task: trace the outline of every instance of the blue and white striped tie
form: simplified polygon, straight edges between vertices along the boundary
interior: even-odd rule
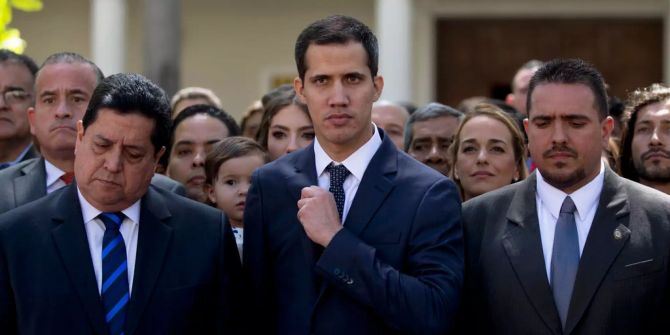
[[[126,317],[126,309],[129,299],[129,290],[126,249],[124,241],[119,229],[124,217],[123,213],[103,213],[98,216],[105,225],[106,229],[103,237],[102,254],[102,267],[103,271],[101,295],[106,315],[105,317],[111,335],[116,335],[123,334]]]

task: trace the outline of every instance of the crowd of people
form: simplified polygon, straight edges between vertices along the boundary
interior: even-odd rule
[[[238,124],[211,89],[186,87],[169,99],[161,88],[139,74],[117,74],[106,77],[94,62],[70,51],[52,54],[39,67],[27,56],[0,49],[0,325],[1,333],[138,334],[449,334],[652,334],[670,329],[670,122],[670,87],[657,83],[635,90],[625,102],[608,96],[604,79],[594,66],[578,59],[532,60],[522,65],[511,80],[511,92],[504,101],[483,97],[469,97],[455,108],[434,101],[418,108],[408,103],[380,100],[385,80],[378,73],[377,39],[365,24],[348,16],[332,16],[310,23],[296,39],[295,54],[298,75],[293,84],[278,86],[251,104]]]

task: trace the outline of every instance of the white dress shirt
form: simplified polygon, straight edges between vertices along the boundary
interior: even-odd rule
[[[344,223],[365,171],[375,153],[381,145],[382,141],[376,125],[372,124],[374,132],[371,138],[362,146],[354,152],[342,162],[336,162],[325,152],[319,143],[317,138],[314,139],[315,165],[318,178],[318,186],[324,189],[328,190],[330,186],[330,174],[326,171],[326,167],[333,162],[337,165],[343,164],[350,173],[345,180],[343,184],[343,188],[345,193],[345,199],[342,217],[342,222]]]
[[[45,159],[46,181],[46,190],[48,194],[61,188],[67,184],[59,178],[65,174],[65,172],[55,166]]]
[[[96,217],[102,212],[91,205],[86,200],[78,189],[78,194],[82,212],[83,219],[88,240],[88,243],[98,287],[100,294],[102,285],[102,249],[104,233],[106,229],[104,223]],[[132,294],[133,281],[137,247],[139,227],[140,205],[140,199],[128,208],[122,211],[125,217],[121,225],[120,230],[122,236],[126,247],[128,279],[129,285],[129,294]]]
[[[537,186],[536,201],[540,233],[544,257],[547,276],[550,280],[550,272],[554,238],[556,225],[563,202],[568,195],[571,197],[576,207],[575,220],[578,236],[580,257],[583,251],[598,205],[604,182],[604,167],[601,161],[601,168],[599,173],[595,178],[585,185],[571,194],[567,194],[547,183],[543,178],[539,170],[536,169],[537,181]]]

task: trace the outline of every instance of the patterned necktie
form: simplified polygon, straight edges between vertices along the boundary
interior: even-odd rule
[[[551,283],[554,300],[560,318],[563,326],[565,326],[580,258],[578,235],[574,215],[576,208],[572,199],[568,195],[563,202],[556,225],[551,263]]]
[[[105,317],[111,335],[123,334],[126,316],[126,309],[129,298],[129,290],[127,264],[126,250],[124,241],[119,229],[124,217],[123,213],[102,213],[98,216],[105,225],[106,229],[103,237],[102,264],[103,271],[101,295],[106,315]]]
[[[330,178],[330,185],[329,190],[334,196],[337,208],[341,222],[343,219],[343,213],[345,198],[345,193],[343,188],[343,184],[346,178],[350,173],[343,164],[338,165],[334,165],[332,162],[325,170],[329,172]]]
[[[66,172],[68,173],[64,173],[60,178],[66,185],[68,185],[72,183],[74,177],[74,173],[72,172]]]

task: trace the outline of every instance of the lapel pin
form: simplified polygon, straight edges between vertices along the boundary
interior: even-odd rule
[[[616,230],[615,228],[613,235],[616,240],[618,240],[622,239],[623,235],[623,234],[619,228],[617,228]]]

